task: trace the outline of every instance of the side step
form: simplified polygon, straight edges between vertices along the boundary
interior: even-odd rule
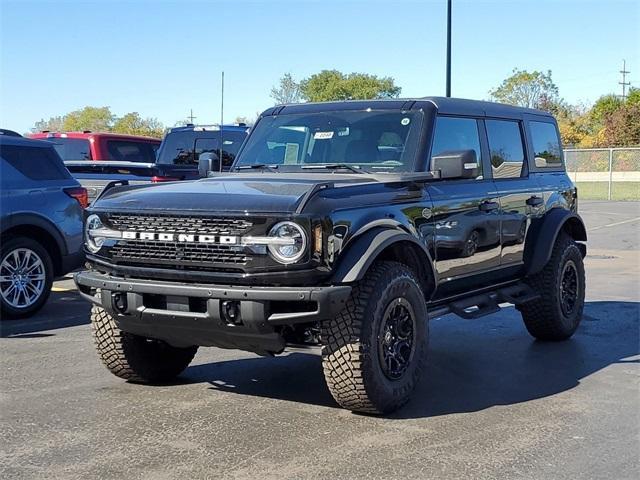
[[[444,305],[441,305],[432,309],[429,316],[433,318],[449,313],[453,313],[464,319],[475,319],[498,312],[500,309],[500,303],[509,303],[517,306],[521,304],[536,300],[540,297],[527,285],[520,283],[484,293],[456,300]]]

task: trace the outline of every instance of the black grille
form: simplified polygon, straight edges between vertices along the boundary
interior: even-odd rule
[[[137,265],[142,264],[168,268],[191,270],[209,269],[214,270],[237,270],[251,260],[251,256],[246,253],[244,247],[208,243],[174,242],[139,240],[119,240],[108,250],[112,260],[119,264]],[[253,226],[253,222],[242,218],[233,218],[155,215],[141,215],[118,213],[110,213],[105,221],[111,228],[121,231],[206,235],[219,236],[241,236],[247,234]]]
[[[253,223],[245,219],[237,218],[191,217],[182,217],[154,215],[109,214],[108,221],[112,228],[122,231],[141,231],[161,233],[183,233],[217,235],[242,235],[252,227]]]
[[[119,263],[134,263],[138,262],[162,264],[170,264],[178,267],[205,266],[212,263],[235,265],[245,264],[250,258],[241,251],[238,251],[238,247],[234,247],[222,245],[202,244],[192,244],[180,242],[154,242],[130,240],[121,240],[111,248],[111,257]]]

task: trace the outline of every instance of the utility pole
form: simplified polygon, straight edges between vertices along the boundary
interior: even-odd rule
[[[221,80],[221,108],[220,129],[220,133],[219,156],[219,171],[222,172],[223,168],[223,132],[224,126],[223,128],[224,118],[224,71],[222,71]]]
[[[626,70],[626,60],[623,60],[623,67],[621,71],[620,72],[622,75],[622,81],[617,83],[623,86],[622,87],[622,97],[623,103],[626,99],[626,86],[630,86],[630,82],[626,82],[626,75],[630,73],[631,72]]]
[[[194,123],[194,119],[196,118],[198,118],[193,115],[193,111],[194,110],[190,109],[190,115],[186,118],[188,118],[190,122],[188,122],[192,124]]]
[[[451,20],[452,4],[452,0],[447,0],[447,41],[446,64],[446,97],[451,97]]]

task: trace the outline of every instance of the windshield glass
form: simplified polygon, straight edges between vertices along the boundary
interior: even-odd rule
[[[337,111],[307,114],[289,114],[263,117],[257,124],[238,157],[234,167],[258,165],[278,166],[278,170],[310,172],[312,167],[317,166],[319,171],[325,165],[343,164],[354,169],[370,172],[412,171],[421,127],[422,116],[420,112],[385,111]]]
[[[158,153],[158,163],[164,164],[185,165],[197,166],[200,154],[208,152],[213,153],[217,159],[220,149],[220,130],[184,130],[167,133]],[[243,131],[231,131],[225,130],[222,137],[223,141],[222,151],[223,157],[223,169],[228,169],[233,162],[239,149],[247,134]]]

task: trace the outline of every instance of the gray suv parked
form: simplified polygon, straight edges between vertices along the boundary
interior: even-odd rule
[[[87,203],[87,192],[69,173],[51,143],[3,134],[0,138],[0,245],[0,306],[3,317],[24,317],[33,314],[43,306],[49,295],[53,278],[73,270],[82,263],[82,223],[83,209]]]

